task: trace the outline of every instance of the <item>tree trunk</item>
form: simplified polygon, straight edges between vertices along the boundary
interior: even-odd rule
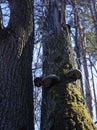
[[[32,69],[31,65],[32,61],[33,38],[33,1],[31,0],[15,0],[13,1],[9,0],[10,12],[11,12],[9,26],[5,29],[0,32],[0,33],[2,37],[0,37],[0,105],[0,129],[3,130],[33,130],[33,97],[32,92],[33,94],[32,81]]]
[[[79,46],[80,52],[81,58],[82,56],[83,66],[85,78],[85,82],[86,96],[86,102],[90,113],[93,118],[92,107],[92,98],[90,86],[89,80],[89,76],[88,71],[86,57],[86,50],[85,45],[86,43],[85,34],[83,30],[82,31],[79,18],[77,4],[76,0],[75,0],[73,4],[73,5],[75,12],[74,12],[76,17],[77,29],[78,33],[79,37],[78,35],[79,41],[79,43],[77,47]]]
[[[91,72],[91,76],[93,89],[94,98],[95,110],[95,117],[97,121],[97,102],[96,93],[95,84],[93,71],[93,63],[91,61],[91,56],[89,56],[90,68]]]
[[[74,7],[73,11],[74,9],[74,20],[75,24],[74,22],[75,26],[75,38],[74,36],[75,44],[75,48],[74,48],[76,55],[77,59],[76,57],[77,61],[77,65],[79,70],[81,70],[81,52],[79,40],[78,35],[79,37],[79,29],[78,25],[79,27],[79,22],[78,9],[74,6],[77,6],[75,4],[76,0],[73,4],[73,9]],[[84,97],[84,92],[82,79],[81,80],[82,93]]]
[[[54,84],[47,87],[43,84],[42,106],[41,121],[41,130],[72,130],[76,129],[83,130],[96,130],[90,115],[87,110],[86,107],[84,100],[81,93],[80,82],[81,81],[76,81],[75,76],[71,77],[66,77],[66,74],[73,68],[75,68],[75,64],[70,41],[70,36],[68,27],[65,23],[65,25],[61,31],[60,34],[58,32],[54,33],[56,31],[53,31],[52,35],[48,34],[47,38],[46,36],[43,45],[43,57],[44,60],[43,65],[43,76],[46,78],[45,76],[51,74],[56,74],[60,79],[60,80],[57,84],[52,82]],[[51,21],[45,21],[48,22],[53,22]]]
[[[97,16],[96,5],[96,1],[95,0],[91,1],[88,0],[88,3],[90,4],[88,4],[90,11],[92,17],[95,30],[96,38],[96,42],[97,40]]]
[[[58,43],[59,44],[63,46],[64,42],[63,40],[63,45],[60,41],[60,38],[58,35],[57,37],[55,36],[53,40],[52,36],[48,43],[49,44],[45,43],[46,47],[51,43],[54,47],[56,44],[56,48],[52,48],[52,49],[48,55],[49,60],[45,59],[46,60],[47,60],[45,65],[44,63],[45,69],[45,74],[57,74],[60,78],[60,83],[50,88],[43,88],[43,93],[42,116],[41,120],[42,118],[41,130],[65,130],[63,129],[70,130],[78,129],[81,130],[92,130],[90,129],[96,130],[96,129],[93,124],[91,117],[87,110],[86,105],[82,96],[80,85],[79,81],[74,81],[69,78],[67,78],[64,76],[63,69],[67,69],[62,65],[59,63],[63,63],[57,60],[56,61],[54,60],[55,58],[53,57],[52,52],[55,54],[54,57],[56,54],[60,54],[60,51],[62,54],[62,51],[63,47],[57,48]],[[63,53],[62,58],[66,57],[66,55],[64,51],[64,54]],[[62,61],[64,61],[64,63],[66,58]],[[51,67],[51,72],[50,69],[50,65]],[[60,59],[62,57],[58,58]],[[49,61],[53,60],[52,61],[52,62]],[[47,65],[47,70],[46,68]],[[49,70],[48,68],[49,65]],[[59,39],[57,39],[58,37]],[[53,65],[52,63],[53,61]],[[56,67],[56,71],[55,69]],[[52,58],[51,56],[52,55]]]
[[[89,74],[87,65],[86,54],[85,42],[86,43],[85,35],[84,31],[83,33],[81,29],[81,33],[80,31],[81,35],[81,38],[80,36],[81,40],[81,50],[82,54],[83,66],[85,77],[85,82],[86,96],[86,102],[90,113],[93,118],[93,114],[92,101],[92,96],[91,91],[90,87],[91,89],[89,79]]]

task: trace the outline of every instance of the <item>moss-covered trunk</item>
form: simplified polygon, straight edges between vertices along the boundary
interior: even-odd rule
[[[56,85],[56,82],[54,86],[54,84],[49,87],[46,87],[43,83],[42,103],[41,122],[41,130],[89,130],[96,130],[91,117],[86,107],[84,100],[82,96],[81,89],[80,80],[75,80],[77,79],[74,71],[71,71],[74,74],[70,77],[66,76],[66,75],[70,70],[74,70],[76,66],[74,59],[73,52],[73,50],[71,46],[70,35],[69,26],[65,24],[64,27],[62,24],[62,29],[60,29],[56,31],[52,29],[53,33],[51,34],[50,35],[48,31],[48,37],[47,35],[44,39],[43,48],[43,55],[44,53],[43,60],[43,76],[45,77],[46,75],[53,74],[57,75],[60,79],[60,80]],[[45,22],[47,23],[51,22],[50,24],[54,23],[54,21],[49,21],[49,20]],[[52,15],[47,15],[48,18]],[[54,20],[54,16],[53,14],[53,18]],[[54,12],[50,12],[53,13],[54,15]],[[51,9],[50,7],[49,10]]]
[[[66,83],[64,79],[59,85],[55,86],[49,91],[46,101],[46,110],[47,114],[45,118],[44,126],[43,130],[96,130],[96,129],[93,124],[93,122],[91,118],[89,113],[87,111],[86,106],[84,100],[80,91],[80,87],[77,82],[75,83]]]
[[[83,130],[96,130],[91,117],[87,109],[81,91],[80,79],[76,81],[70,78],[66,78],[65,75],[66,72],[71,68],[67,67],[72,64],[72,67],[75,68],[73,57],[71,55],[73,55],[69,53],[69,57],[66,52],[67,51],[64,51],[66,47],[67,49],[67,44],[66,40],[62,39],[62,37],[58,36],[54,36],[50,38],[46,44],[46,47],[51,45],[54,46],[55,46],[55,48],[51,47],[50,50],[52,50],[48,52],[48,55],[44,55],[47,57],[44,62],[45,63],[44,65],[45,75],[51,74],[55,74],[59,76],[60,78],[60,83],[57,85],[53,86],[49,88],[43,88],[43,92],[42,115],[41,130],[72,130],[76,129]],[[72,50],[71,45],[70,47],[68,43],[68,47],[70,48],[70,52]],[[60,45],[60,47],[57,46]]]
[[[9,0],[9,5],[11,13],[10,17],[10,21],[8,27],[5,29],[0,31],[0,36],[3,35],[0,38],[0,130],[33,130],[33,102],[33,95],[32,89],[33,91],[32,84],[32,64],[31,66],[32,60],[33,39],[33,1],[31,0],[15,0],[13,1]]]

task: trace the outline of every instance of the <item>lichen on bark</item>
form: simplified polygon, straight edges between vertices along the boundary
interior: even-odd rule
[[[44,43],[44,65],[43,67],[44,75],[47,74],[47,75],[52,73],[57,75],[60,76],[60,83],[50,88],[43,88],[43,93],[42,116],[41,120],[42,118],[41,130],[86,130],[97,130],[97,129],[93,123],[92,119],[89,113],[83,97],[81,91],[81,85],[79,80],[75,81],[69,78],[66,78],[64,72],[66,72],[70,69],[70,65],[72,65],[71,68],[75,68],[75,63],[74,59],[72,46],[71,45],[69,40],[68,42],[68,36],[67,38],[62,34],[60,35],[53,35],[49,37],[48,36],[46,40]],[[66,51],[67,49],[68,47],[70,52],[70,53]],[[43,114],[44,112],[44,116]]]
[[[46,130],[78,130],[97,130],[97,129],[94,125],[90,115],[86,108],[86,104],[85,103],[82,95],[81,92],[80,88],[77,83],[66,83],[64,79],[64,81],[58,85],[51,88],[49,92],[46,100],[47,104],[47,110],[46,108],[47,115],[46,119],[45,117],[44,130],[46,127]]]

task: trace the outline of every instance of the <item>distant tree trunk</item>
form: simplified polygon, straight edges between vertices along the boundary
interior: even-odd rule
[[[68,26],[65,24],[66,25],[62,26],[62,31],[61,29],[56,30],[55,32],[51,26],[50,29],[52,30],[52,34],[50,34],[47,31],[48,35],[43,38],[44,39],[43,46],[43,61],[44,59],[43,66],[43,74],[44,78],[47,75],[51,74],[55,74],[60,77],[60,82],[52,86],[46,88],[45,85],[43,86],[42,101],[41,123],[41,130],[72,130],[76,129],[83,130],[96,130],[90,115],[87,110],[86,107],[84,100],[81,93],[80,82],[81,81],[76,81],[75,77],[76,77],[74,73],[74,75],[70,77],[66,77],[66,73],[67,73],[73,68],[75,68],[75,64],[73,55],[72,51],[73,51],[71,46],[69,30]],[[53,13],[53,20],[55,17],[54,12],[51,11],[51,9],[56,7],[52,5],[57,1],[53,1],[51,5],[48,9],[48,13],[47,17],[48,20],[45,25],[49,25],[50,24],[57,28],[55,25],[54,21],[49,21],[49,20]],[[59,23],[58,23],[60,26],[60,21],[58,16],[57,18]],[[50,11],[51,14],[49,14]],[[59,30],[60,30],[60,34],[59,31]]]
[[[81,28],[79,17],[78,11],[77,4],[76,0],[74,0],[73,4],[74,10],[75,19],[77,28],[78,38],[76,39],[79,39],[77,45],[76,43],[76,48],[77,56],[80,56],[81,60],[82,58],[83,67],[85,78],[85,83],[86,97],[85,95],[86,99],[86,102],[90,113],[93,118],[92,105],[92,98],[90,86],[89,79],[88,69],[87,65],[86,54],[86,50],[85,46],[86,42],[85,34],[83,30]],[[79,62],[80,64],[80,61]]]
[[[88,0],[88,2],[87,0],[90,11],[92,17],[95,30],[96,36],[96,42],[97,40],[97,13],[96,4],[97,4],[95,0],[91,1],[93,0]]]
[[[75,42],[75,46],[74,50],[76,54],[76,57],[77,61],[76,59],[77,63],[78,69],[81,70],[81,51],[80,47],[79,38],[78,39],[79,35],[79,29],[78,25],[79,27],[79,22],[78,9],[77,9],[75,4],[76,2],[77,1],[73,1],[73,5],[72,3],[73,7],[74,13],[74,18],[75,32],[75,37],[74,38]],[[84,92],[82,79],[81,80],[82,93],[84,97]]]
[[[33,102],[33,97],[32,92],[33,94],[32,81],[32,69],[31,65],[32,61],[33,38],[33,0],[15,0],[13,1],[9,0],[10,12],[11,12],[9,26],[5,29],[0,30],[0,130],[33,130]]]
[[[93,63],[91,61],[91,56],[89,56],[90,65],[91,75],[92,79],[93,91],[94,97],[95,109],[96,111],[95,113],[96,117],[96,121],[97,119],[97,102],[96,93],[95,86],[94,81],[95,83],[94,79],[93,70]]]
[[[90,113],[93,118],[93,114],[92,103],[92,96],[91,91],[90,87],[91,89],[89,79],[89,74],[87,64],[86,53],[86,49],[85,45],[86,41],[85,38],[86,40],[84,32],[83,33],[81,29],[81,38],[80,36],[81,40],[81,45],[80,43],[81,47],[82,57],[83,62],[83,66],[85,77],[85,82],[86,96],[86,102]]]

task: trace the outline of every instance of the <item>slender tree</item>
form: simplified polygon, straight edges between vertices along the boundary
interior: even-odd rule
[[[85,48],[86,40],[85,34],[82,30],[81,33],[81,50],[82,54],[83,66],[85,77],[85,81],[86,95],[86,102],[90,113],[93,118],[93,113],[92,102],[92,98],[90,85],[89,78],[89,74],[87,65],[86,54],[86,46]]]
[[[91,115],[93,118],[92,103],[92,98],[90,85],[89,78],[89,74],[87,65],[86,52],[86,35],[84,29],[82,29],[81,20],[82,20],[79,16],[79,11],[78,7],[77,3],[78,4],[76,0],[74,0],[73,2],[72,0],[72,5],[74,12],[75,28],[75,39],[76,37],[75,42],[75,49],[78,60],[78,68],[81,69],[80,66],[81,68],[80,64],[81,66],[80,62],[81,63],[80,61],[82,61],[83,70],[84,70],[85,79],[84,83],[85,81],[85,93],[86,93],[85,97],[88,108]],[[79,3],[79,7],[80,5],[82,3]],[[84,5],[83,3],[83,7],[84,9]],[[84,93],[83,89],[82,90]]]
[[[94,80],[93,69],[93,64],[91,60],[91,56],[89,55],[90,68],[91,72],[91,76],[93,89],[94,98],[95,108],[95,115],[97,121],[97,103],[96,105],[97,102],[96,93]]]
[[[0,130],[33,130],[33,100],[32,89],[32,74],[31,69],[32,69],[31,65],[32,61],[33,38],[33,0],[17,0],[11,1],[13,0],[8,0],[10,9],[10,20],[8,25],[7,28],[4,28],[0,27]],[[1,17],[0,15],[0,19],[1,21]]]
[[[87,3],[88,1],[88,6],[90,10],[91,15],[93,20],[94,27],[96,35],[97,36],[97,11],[96,7],[97,5],[96,0],[90,1],[88,0]],[[96,39],[97,42],[97,37]]]
[[[48,1],[46,0],[42,2],[44,2],[46,10],[45,14],[46,14],[44,26],[43,39],[43,77],[41,77],[37,79],[36,85],[40,86],[41,85],[43,86],[42,101],[41,125],[41,130],[72,130],[76,129],[83,130],[96,130],[90,115],[87,110],[81,91],[80,81],[77,80],[81,78],[81,72],[77,69],[75,69],[75,64],[72,47],[71,48],[70,33],[70,26],[66,24],[65,18],[63,17],[66,9],[66,2],[56,0],[52,1],[50,0]]]

